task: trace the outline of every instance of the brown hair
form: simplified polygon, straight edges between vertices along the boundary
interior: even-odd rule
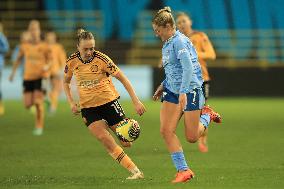
[[[191,18],[187,13],[183,12],[178,12],[176,16],[176,20],[177,19],[181,16],[185,16],[186,17],[190,20],[191,20]]]
[[[92,33],[84,30],[84,29],[81,28],[77,30],[77,38],[78,44],[79,44],[81,40],[95,39],[94,38],[94,37]]]
[[[154,17],[152,21],[152,23],[158,26],[161,26],[166,27],[167,24],[170,24],[170,26],[175,27],[175,21],[171,12],[171,8],[169,7],[164,7],[164,8],[159,10]]]

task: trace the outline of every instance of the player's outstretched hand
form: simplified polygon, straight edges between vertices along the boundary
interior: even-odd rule
[[[142,115],[146,112],[146,108],[145,107],[142,103],[143,102],[139,101],[133,105],[135,105],[135,107],[136,113],[141,116]]]
[[[71,105],[71,110],[74,115],[79,115],[81,111],[80,110],[79,106],[75,103]]]
[[[163,92],[163,87],[164,86],[160,85],[155,92],[153,96],[153,100],[156,101],[160,99]]]

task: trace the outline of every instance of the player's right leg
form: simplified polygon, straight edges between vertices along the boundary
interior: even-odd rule
[[[111,134],[109,133],[107,123],[101,119],[90,124],[88,127],[91,133],[97,138],[99,142],[101,142],[108,152],[113,158],[115,160],[121,165],[129,171],[132,175],[126,179],[139,179],[144,178],[143,174],[134,163],[123,150],[115,141]]]
[[[44,93],[42,89],[42,79],[38,79],[38,80],[33,81],[33,89],[34,87],[33,96],[33,101],[36,109],[35,120],[35,128],[33,132],[34,135],[38,135],[38,136],[43,134],[44,122]]]
[[[160,128],[160,132],[165,142],[169,152],[170,152],[173,163],[176,168],[177,172],[176,176],[172,183],[186,182],[192,178],[193,178],[194,174],[189,168],[185,159],[185,158],[181,144],[175,132],[182,112],[181,111],[178,104],[167,102],[165,98],[162,104],[161,110],[160,113],[160,120],[161,124]]]

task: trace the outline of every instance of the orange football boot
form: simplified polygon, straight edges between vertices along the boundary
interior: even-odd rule
[[[207,105],[205,106],[204,106],[201,112],[201,114],[209,114],[210,118],[210,120],[216,123],[221,123],[222,121],[222,119],[219,113],[215,112],[212,108]]]
[[[172,183],[179,183],[186,182],[193,178],[194,178],[194,174],[189,168],[188,170],[179,172],[176,174],[176,177],[173,181],[172,179]]]

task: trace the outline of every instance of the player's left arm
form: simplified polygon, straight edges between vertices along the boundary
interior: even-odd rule
[[[204,32],[202,35],[201,41],[200,44],[201,42],[202,51],[198,52],[198,56],[200,59],[211,60],[215,60],[216,58],[216,54],[212,44],[208,37]]]
[[[186,94],[190,92],[189,90],[188,83],[190,83],[192,79],[193,75],[193,65],[191,60],[191,56],[189,51],[187,47],[188,44],[186,44],[181,40],[177,40],[174,45],[175,54],[180,63],[182,67],[182,81],[179,93],[179,103],[182,109],[183,109],[186,107],[187,103],[187,99]]]
[[[120,81],[123,85],[129,94],[135,107],[137,114],[141,115],[146,112],[146,110],[144,106],[137,96],[130,82],[123,72],[116,66],[110,58],[108,58],[108,62],[105,64],[107,64],[105,68],[106,69],[105,71]]]

